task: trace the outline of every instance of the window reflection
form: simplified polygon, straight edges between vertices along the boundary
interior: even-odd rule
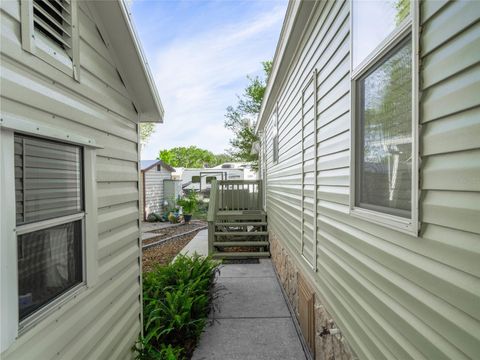
[[[357,205],[374,210],[380,210],[395,215],[409,217],[411,206],[412,131],[411,125],[412,101],[411,93],[412,79],[411,61],[412,57],[410,39],[408,38],[382,60],[379,64],[358,81],[359,90],[360,134],[358,153],[358,174]]]
[[[357,67],[384,39],[388,37],[391,33],[410,13],[410,0],[354,0],[352,8],[353,24],[353,68]]]

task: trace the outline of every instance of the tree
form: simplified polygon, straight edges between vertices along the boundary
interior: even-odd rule
[[[158,158],[159,159],[170,165],[174,167],[180,167],[199,168],[213,166],[216,164],[216,159],[215,155],[211,152],[207,150],[199,148],[195,146],[191,146],[187,147],[177,147],[167,150],[160,150]]]
[[[142,147],[148,142],[148,140],[150,137],[155,131],[155,124],[153,123],[140,123],[140,139]]]
[[[216,166],[224,163],[231,162],[235,160],[231,155],[227,154],[216,154],[215,157],[215,165],[212,166]]]
[[[215,155],[211,152],[207,150],[199,148],[195,146],[191,146],[189,147],[176,147],[168,150],[166,149],[159,152],[158,158],[168,164],[175,167],[203,168],[204,167],[213,167],[223,163],[233,161],[233,158],[227,154],[217,154]]]
[[[262,63],[264,74],[262,77],[257,76],[253,78],[248,76],[249,84],[242,95],[238,97],[238,103],[235,107],[229,106],[226,114],[225,127],[229,129],[233,132],[234,136],[230,141],[232,148],[228,151],[232,157],[239,160],[252,162],[254,169],[258,167],[258,154],[251,154],[252,146],[258,139],[255,133],[255,123],[261,108],[262,103],[266,88],[268,76],[270,75],[272,67],[272,61],[266,61]]]

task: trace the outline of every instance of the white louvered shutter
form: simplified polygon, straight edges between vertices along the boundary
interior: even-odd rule
[[[72,47],[72,18],[71,14],[72,10],[70,1],[64,0],[33,0],[33,19],[35,30],[39,31],[58,44],[58,45],[66,50],[70,50]]]
[[[16,200],[16,213],[17,225],[45,220],[78,213],[83,211],[82,166],[82,152],[80,147],[46,140],[19,135],[15,135],[15,178]]]

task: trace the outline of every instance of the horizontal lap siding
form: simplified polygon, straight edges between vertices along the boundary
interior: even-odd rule
[[[163,208],[164,196],[164,187],[163,180],[171,178],[171,173],[162,168],[161,171],[157,171],[156,166],[144,172],[143,175],[145,178],[144,182],[145,186],[144,190],[145,194],[145,203],[144,208],[147,209],[147,215],[153,212],[157,213],[161,213]]]
[[[121,81],[111,57],[97,30],[89,10],[83,2],[79,2],[80,44],[80,83],[55,70],[51,66],[21,49],[19,1],[1,1],[1,43],[2,111],[44,125],[68,130],[75,134],[94,139],[103,148],[96,150],[96,169],[98,216],[98,262],[99,280],[95,286],[86,290],[47,319],[20,337],[2,359],[50,359],[110,359],[112,354],[117,358],[131,358],[130,349],[140,331],[138,209],[138,153],[136,115],[129,95]]]
[[[266,124],[267,166],[267,208],[270,228],[290,251],[303,271],[315,284],[319,294],[360,358],[462,359],[473,358],[480,353],[480,247],[480,107],[478,32],[480,10],[477,2],[451,2],[423,1],[421,11],[423,24],[421,77],[422,85],[421,119],[422,125],[420,144],[422,158],[421,179],[421,236],[415,237],[349,216],[350,146],[349,3],[330,1],[319,5],[307,30],[278,97],[280,145],[278,165],[272,162],[273,115]],[[316,140],[317,144],[317,271],[313,273],[301,255],[301,160],[301,92],[311,77],[314,67],[318,71]]]

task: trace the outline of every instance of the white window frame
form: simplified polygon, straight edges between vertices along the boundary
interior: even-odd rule
[[[34,29],[33,12],[33,0],[21,0],[21,22],[22,48],[51,65],[55,68],[79,81],[80,79],[80,66],[79,57],[80,53],[79,44],[79,36],[78,7],[77,0],[70,0],[71,6],[71,16],[72,26],[71,30],[72,52],[72,58],[70,58],[65,50],[60,47],[45,35]]]
[[[350,52],[351,88],[351,145],[350,168],[350,215],[373,223],[380,224],[411,235],[418,236],[419,226],[418,211],[419,187],[419,108],[418,100],[419,96],[419,1],[411,0],[410,15],[387,37],[357,66],[353,68],[353,36],[350,36]],[[356,149],[357,133],[356,128],[357,120],[357,86],[359,79],[387,55],[393,49],[403,41],[407,36],[411,36],[412,56],[412,168],[411,191],[411,204],[410,219],[356,206]],[[353,15],[350,15],[350,27],[353,32]],[[353,14],[353,0],[350,5],[350,14]]]
[[[0,353],[6,350],[20,337],[27,333],[30,329],[53,316],[61,307],[66,309],[73,304],[72,300],[88,289],[94,286],[98,280],[98,262],[97,258],[98,246],[97,203],[95,174],[96,168],[96,149],[101,147],[96,145],[94,140],[73,134],[60,129],[40,125],[29,119],[19,118],[13,115],[2,113],[0,117],[0,231],[1,238],[0,249],[1,296],[0,309],[2,316],[0,346]],[[24,225],[16,226],[15,205],[14,134],[16,133],[82,146],[83,151],[84,197],[84,212]],[[82,219],[82,236],[83,282],[75,286],[40,308],[19,323],[18,290],[17,249],[17,236],[26,233],[39,229],[71,222]]]

